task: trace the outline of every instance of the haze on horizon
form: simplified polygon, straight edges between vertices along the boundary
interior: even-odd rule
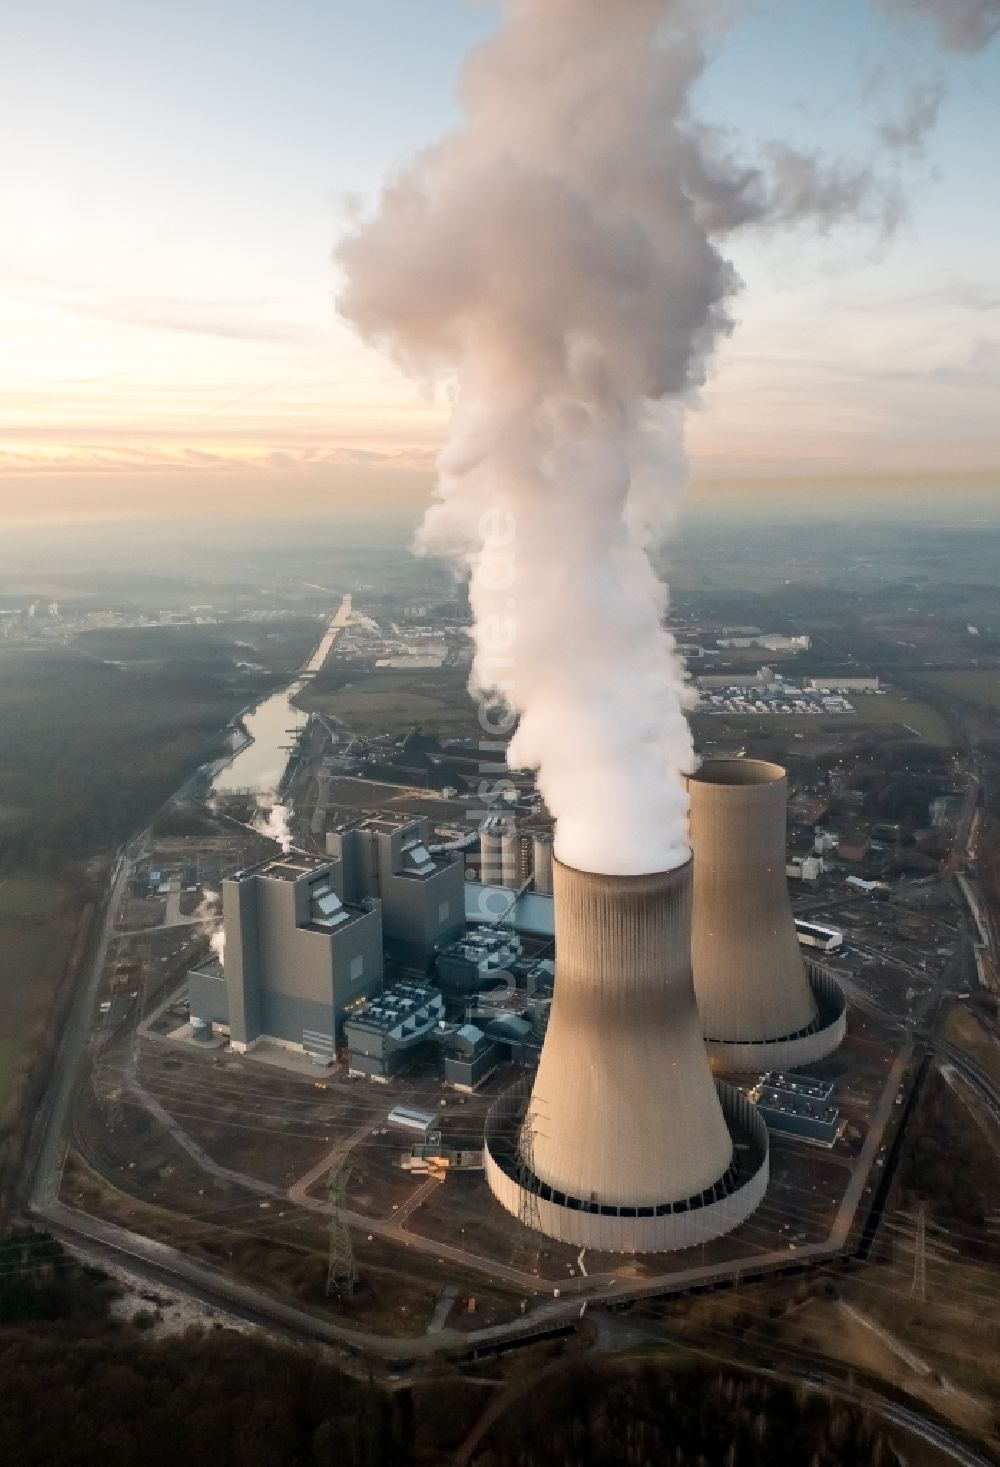
[[[326,498],[379,513],[408,514],[426,495],[448,416],[447,384],[411,384],[335,319],[332,301],[339,284],[330,253],[355,200],[370,201],[386,171],[453,123],[452,78],[466,49],[495,25],[496,4],[376,0],[364,7],[300,0],[280,13],[264,3],[135,7],[122,0],[14,2],[0,59],[0,115],[8,145],[0,175],[8,226],[0,245],[0,524],[26,526],[43,519],[181,517],[239,505],[249,514],[314,512]],[[744,283],[735,335],[723,344],[687,435],[705,506],[737,499],[739,485],[811,485],[824,504],[853,481],[908,503],[915,474],[932,506],[939,489],[968,484],[972,503],[997,490],[1000,432],[994,406],[1000,386],[1000,196],[984,182],[993,176],[1000,45],[984,45],[892,13],[934,6],[871,0],[771,0],[760,6],[731,5],[732,24],[720,26],[696,105],[755,163],[774,142],[791,142],[835,165],[846,187],[868,177],[852,219],[733,238],[731,252]]]

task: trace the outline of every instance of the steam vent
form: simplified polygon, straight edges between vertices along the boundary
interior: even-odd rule
[[[661,1252],[700,1244],[739,1226],[761,1202],[768,1180],[767,1129],[743,1094],[712,1078],[695,1003],[690,963],[691,863],[667,873],[630,877],[584,873],[553,859],[553,878],[557,964],[554,1000],[538,1072],[529,1098],[526,1087],[506,1092],[489,1114],[486,1137],[486,1173],[494,1197],[527,1225],[573,1246],[618,1252]]]
[[[827,972],[803,958],[792,915],[785,870],[787,779],[781,766],[761,761],[735,759],[707,761],[688,782],[694,877],[692,958],[695,990],[709,1054],[723,1069],[739,1071],[787,1069],[819,1061],[838,1047],[846,1032],[846,1002],[841,988]]]

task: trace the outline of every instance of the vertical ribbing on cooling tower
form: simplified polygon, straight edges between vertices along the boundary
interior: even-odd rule
[[[785,869],[787,779],[781,766],[754,760],[708,760],[689,781],[691,838],[694,874],[692,959],[696,994],[705,1034],[710,1040],[761,1042],[796,1034],[812,1024],[817,1015],[794,925]]]
[[[557,977],[553,1005],[531,1103],[535,1173],[541,1181],[573,1198],[617,1206],[650,1206],[688,1198],[715,1184],[732,1160],[732,1145],[706,1056],[694,996],[690,964],[691,867],[639,877],[603,876],[577,870],[553,861]]]

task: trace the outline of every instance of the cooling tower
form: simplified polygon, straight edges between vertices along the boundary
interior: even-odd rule
[[[793,920],[785,869],[787,778],[782,767],[759,760],[708,760],[688,782],[694,878],[692,958],[696,996],[709,1053],[722,1067],[737,1070],[785,1069],[818,1061],[839,1046],[846,1029],[846,1007],[842,991],[831,976],[804,960]]]
[[[595,875],[553,860],[556,951],[555,991],[543,1052],[531,1095],[508,1094],[494,1107],[487,1124],[486,1176],[497,1200],[544,1233],[574,1245],[621,1252],[659,1252],[703,1242],[739,1225],[759,1203],[767,1183],[767,1130],[743,1095],[713,1080],[694,998],[690,961],[691,865],[664,873],[632,877]]]

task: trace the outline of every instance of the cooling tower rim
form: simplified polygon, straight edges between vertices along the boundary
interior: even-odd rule
[[[693,858],[690,854],[681,864],[667,869],[645,873],[623,874],[595,872],[576,867],[562,861],[557,854],[553,853],[553,868],[566,873],[568,879],[608,892],[617,892],[623,896],[640,894],[644,891],[663,890],[672,885],[683,882],[691,877],[693,870]]]
[[[750,789],[771,787],[787,780],[787,771],[783,766],[767,760],[736,758],[705,759],[694,773],[687,776],[688,787],[695,786],[733,792]]]
[[[847,1035],[847,995],[833,973],[807,959],[807,976],[818,1010],[817,1021],[808,1029],[797,1034],[764,1040],[726,1040],[706,1036],[705,1043],[711,1061],[726,1073],[750,1073],[766,1070],[784,1071],[818,1063],[836,1051]]]
[[[672,1200],[656,1206],[601,1206],[561,1194],[513,1164],[498,1143],[501,1126],[516,1128],[530,1101],[530,1085],[519,1081],[496,1100],[488,1114],[484,1142],[487,1182],[497,1202],[516,1217],[537,1211],[539,1229],[544,1235],[578,1246],[619,1253],[665,1253],[699,1245],[732,1231],[751,1216],[764,1197],[769,1182],[770,1148],[768,1128],[757,1109],[737,1087],[717,1078],[714,1083],[731,1137],[748,1144],[755,1154],[747,1173],[734,1183],[739,1170],[735,1160],[713,1186],[692,1198]]]

